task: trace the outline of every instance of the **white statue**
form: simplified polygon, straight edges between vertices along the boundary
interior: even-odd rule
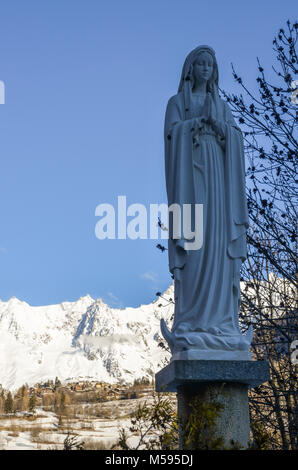
[[[208,46],[199,46],[188,55],[184,64],[178,93],[169,100],[165,120],[165,162],[168,205],[175,203],[183,207],[183,204],[203,204],[203,246],[198,250],[185,249],[186,238],[173,239],[173,224],[170,220],[168,245],[170,270],[174,277],[175,293],[175,310],[173,327],[171,333],[162,319],[161,330],[172,352],[172,359],[217,359],[246,360],[251,359],[249,349],[252,337],[252,327],[245,336],[240,331],[238,317],[240,301],[240,267],[246,256],[246,231],[248,227],[248,216],[245,192],[245,171],[243,137],[241,131],[235,122],[228,104],[218,96],[218,69],[214,50]]]

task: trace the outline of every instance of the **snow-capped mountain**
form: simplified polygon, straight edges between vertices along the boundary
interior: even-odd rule
[[[160,339],[160,317],[169,322],[174,306],[163,299],[173,297],[173,287],[171,286],[156,302],[136,308],[112,309],[100,299],[96,300],[87,295],[74,302],[64,302],[58,305],[33,307],[15,297],[6,302],[0,301],[0,383],[5,388],[14,389],[25,383],[30,385],[44,380],[53,379],[57,376],[63,381],[87,378],[109,382],[132,382],[136,378],[146,377],[151,378],[160,367],[167,353],[157,346]]]

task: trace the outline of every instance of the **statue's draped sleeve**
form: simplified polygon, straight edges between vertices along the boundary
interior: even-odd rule
[[[183,97],[181,93],[171,98],[168,103],[166,112],[164,129],[165,149],[165,166],[166,184],[169,208],[173,204],[178,204],[182,212],[183,204],[193,204],[195,200],[192,152],[192,133],[193,119],[184,120]],[[170,213],[169,218],[169,237],[168,244],[170,273],[174,274],[174,268],[183,268],[186,261],[187,253],[184,247],[185,239],[173,239],[173,219]],[[184,220],[181,216],[181,234],[183,235],[182,225]]]
[[[226,143],[225,154],[225,176],[226,198],[228,237],[229,242],[228,249],[228,254],[233,258],[240,258],[242,262],[246,259],[246,231],[248,227],[249,220],[247,206],[245,180],[245,165],[244,148],[242,132],[235,122],[234,118],[227,103],[223,102],[224,106],[225,130],[225,139]]]

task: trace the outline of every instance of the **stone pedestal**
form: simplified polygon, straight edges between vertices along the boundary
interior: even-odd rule
[[[264,361],[184,360],[175,360],[156,374],[156,391],[177,392],[178,404],[179,431],[180,449],[213,448],[246,448],[249,440],[250,428],[249,423],[248,388],[257,386],[270,379],[268,363]],[[187,434],[187,423],[190,423],[190,417],[193,423],[192,427],[193,433],[191,438],[186,439]]]

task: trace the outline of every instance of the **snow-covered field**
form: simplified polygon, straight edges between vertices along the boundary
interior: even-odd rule
[[[78,417],[63,417],[60,423],[58,418],[53,412],[46,412],[39,407],[36,411],[36,418],[32,420],[21,416],[0,418],[0,450],[58,450],[63,449],[63,444],[68,432],[77,437],[78,442],[85,442],[85,449],[100,449],[109,448],[116,443],[119,436],[119,428],[125,428],[130,436],[128,440],[129,446],[135,446],[139,439],[138,436],[131,436],[129,430],[131,414],[137,409],[137,406],[145,401],[149,404],[153,401],[152,393],[146,396],[138,399],[122,400],[116,400],[108,402],[100,403],[102,414],[111,418],[104,418],[90,417],[88,408],[93,405],[85,405],[87,411]]]

